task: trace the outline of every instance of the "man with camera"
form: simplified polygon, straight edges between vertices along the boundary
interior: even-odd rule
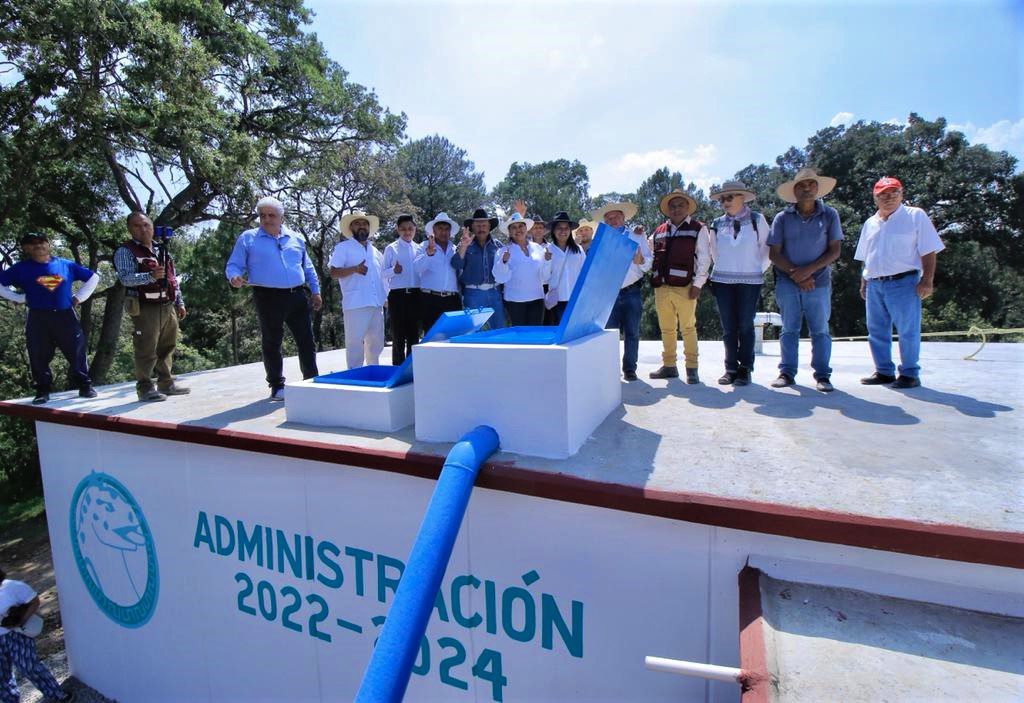
[[[133,329],[134,366],[138,399],[145,402],[164,401],[168,395],[182,395],[190,393],[190,389],[176,384],[170,370],[178,332],[178,321],[187,315],[171,256],[167,250],[170,228],[161,228],[161,241],[154,243],[154,224],[143,212],[134,211],[127,216],[127,226],[132,238],[125,242],[114,252],[114,264],[120,281],[126,288],[125,309],[132,321]],[[152,378],[154,368],[157,374],[157,384],[154,389]]]

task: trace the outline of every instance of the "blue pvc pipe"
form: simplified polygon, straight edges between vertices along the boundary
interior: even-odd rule
[[[499,437],[493,428],[481,425],[464,435],[451,449],[444,464],[371,659],[365,672],[356,699],[357,703],[397,703],[403,699],[421,642],[467,506],[471,490],[480,466],[499,446]]]

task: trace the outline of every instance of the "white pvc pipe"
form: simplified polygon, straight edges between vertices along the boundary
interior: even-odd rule
[[[650,656],[645,656],[645,662],[646,668],[651,670],[729,682],[738,683],[738,678],[741,674],[741,670],[736,668]]]

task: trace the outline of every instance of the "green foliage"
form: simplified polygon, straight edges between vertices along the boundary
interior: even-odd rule
[[[513,162],[504,179],[493,189],[492,196],[493,200],[507,211],[511,213],[513,203],[520,199],[525,201],[530,215],[540,214],[548,221],[559,211],[567,211],[571,219],[583,218],[590,208],[589,181],[586,166],[576,160],[559,159],[535,164]]]
[[[486,193],[482,173],[476,171],[474,163],[468,159],[465,151],[438,134],[407,143],[399,149],[398,157],[401,170],[407,182],[406,194],[414,210],[413,214],[418,215],[423,223],[442,211],[455,218],[468,216],[486,200]]]

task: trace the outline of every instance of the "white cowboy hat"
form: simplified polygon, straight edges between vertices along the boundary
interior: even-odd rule
[[[361,219],[366,220],[369,224],[370,235],[377,233],[379,229],[379,218],[361,211],[353,211],[347,215],[343,216],[339,224],[339,228],[343,236],[347,238],[351,238],[351,223]]]
[[[753,202],[756,198],[756,194],[747,187],[743,182],[736,180],[729,180],[717,187],[712,188],[709,195],[709,199],[715,200],[721,203],[721,197],[727,195],[734,194],[738,194],[742,195],[745,203]]]
[[[687,201],[687,211],[685,216],[693,215],[697,208],[697,201],[689,193],[677,188],[659,199],[659,209],[666,217],[670,217],[667,207],[669,202],[675,198],[682,198]]]
[[[779,185],[776,190],[779,197],[786,202],[794,204],[797,200],[794,193],[794,187],[796,183],[807,180],[815,180],[818,185],[818,192],[816,197],[822,198],[833,190],[837,182],[835,178],[819,175],[814,168],[805,167],[799,170],[792,180],[787,181]]]
[[[428,237],[433,235],[433,229],[435,224],[440,223],[448,223],[450,226],[453,233],[459,229],[458,223],[452,220],[446,213],[442,212],[438,214],[423,227]]]
[[[621,211],[624,217],[627,221],[636,216],[638,208],[635,204],[627,201],[615,202],[605,204],[591,213],[591,219],[597,222],[602,222],[605,214],[614,211]]]
[[[499,223],[498,228],[501,233],[507,236],[509,235],[508,229],[510,224],[521,223],[525,223],[527,232],[533,227],[534,223],[533,219],[524,218],[518,213],[513,213],[509,218]]]

